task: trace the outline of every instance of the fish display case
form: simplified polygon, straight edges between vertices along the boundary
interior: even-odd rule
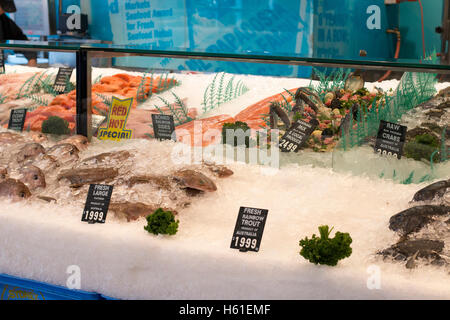
[[[15,92],[1,85],[3,124],[0,135],[2,162],[0,229],[0,272],[57,285],[81,284],[76,289],[127,299],[216,298],[259,299],[282,298],[449,298],[450,292],[440,278],[448,276],[449,204],[450,170],[449,153],[450,83],[443,81],[450,70],[435,54],[416,60],[396,60],[369,58],[334,59],[291,54],[277,55],[261,52],[216,52],[181,49],[149,49],[145,47],[96,44],[76,45],[14,42],[0,45],[1,49],[75,51],[78,63],[63,92],[55,94],[50,84],[56,80],[58,70],[15,69],[7,66],[0,83],[14,83]],[[326,224],[351,234],[352,251],[335,268],[311,265],[304,258],[301,240]],[[265,208],[268,212],[262,237],[255,252],[233,249],[235,222],[240,208]],[[28,108],[22,132],[7,130],[11,113],[25,97],[19,108]],[[109,193],[104,213],[85,210],[94,195],[103,193],[105,185]],[[98,58],[114,58],[116,68],[95,68],[91,62]],[[367,279],[374,271],[383,275],[383,288],[372,288]],[[201,72],[202,63],[216,65],[216,72]],[[413,228],[405,216],[422,217]],[[406,267],[423,270],[412,275]],[[127,61],[128,68],[120,68],[120,61]]]

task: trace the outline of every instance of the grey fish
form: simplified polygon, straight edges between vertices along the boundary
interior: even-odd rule
[[[446,192],[447,188],[450,188],[450,178],[449,180],[445,180],[439,181],[428,186],[416,192],[414,196],[413,197],[413,201],[428,201],[432,200],[437,197],[443,197]]]
[[[45,176],[41,169],[33,165],[29,165],[20,169],[19,171],[22,176],[23,177],[19,180],[22,182],[27,185],[30,190],[32,191],[38,188],[44,188],[46,187],[46,183]]]
[[[30,191],[26,185],[20,181],[13,179],[8,178],[0,183],[0,197],[4,198],[8,198],[15,202],[23,200],[30,197],[31,196],[31,192]]]
[[[113,168],[92,168],[80,169],[74,169],[66,170],[60,173],[57,178],[59,180],[66,179],[71,182],[71,187],[79,187],[86,184],[96,183],[106,181],[110,181],[116,177],[117,177],[119,173],[117,169]]]
[[[207,192],[212,192],[217,190],[215,183],[209,178],[203,174],[199,172],[192,170],[188,169],[184,169],[176,172],[172,175],[175,180],[179,183],[181,187],[185,188],[189,188]]]

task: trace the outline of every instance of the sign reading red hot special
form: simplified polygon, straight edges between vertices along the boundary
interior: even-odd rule
[[[131,139],[132,135],[132,130],[125,129],[127,120],[130,112],[133,101],[133,98],[123,100],[113,97],[112,102],[108,116],[107,128],[100,128],[96,137],[101,140],[108,140],[119,141],[123,139]]]

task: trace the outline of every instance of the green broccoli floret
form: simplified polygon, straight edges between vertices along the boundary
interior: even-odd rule
[[[146,219],[148,223],[144,228],[147,231],[156,235],[161,234],[175,235],[178,230],[179,220],[175,221],[174,214],[170,211],[164,211],[161,207],[152,214],[147,216]]]
[[[50,134],[61,135],[70,134],[69,124],[68,121],[57,116],[50,116],[47,120],[43,121],[42,126],[42,133],[46,133]]]
[[[302,248],[300,254],[306,259],[315,264],[323,264],[333,266],[337,265],[338,261],[350,256],[352,252],[350,245],[352,242],[351,236],[347,233],[336,232],[334,238],[328,238],[333,228],[329,231],[329,227],[327,225],[318,227],[320,234],[320,239],[314,233],[311,239],[307,237],[299,242],[299,244]]]
[[[233,146],[237,146],[242,144],[242,139],[238,139],[237,135],[236,137],[236,131],[235,133],[233,141],[227,141],[227,130],[231,130],[235,131],[239,129],[242,129],[245,135],[244,138],[244,143],[247,148],[251,147],[250,146],[250,139],[249,135],[246,134],[248,129],[249,131],[250,129],[246,122],[237,121],[234,123],[224,123],[222,127],[222,143],[225,144],[227,143]]]

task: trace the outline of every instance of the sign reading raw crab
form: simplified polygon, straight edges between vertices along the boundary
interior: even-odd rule
[[[405,142],[407,127],[398,124],[385,121],[381,119],[379,128],[375,145],[375,152],[384,155],[393,156],[400,160],[403,150],[403,146]]]
[[[258,252],[260,245],[268,212],[268,209],[261,209],[245,207],[240,207],[240,208],[233,235],[231,245],[230,247],[234,249],[238,249],[243,252],[250,251]]]
[[[107,213],[113,189],[113,186],[107,185],[95,184],[91,184],[89,188],[88,194],[83,213],[81,221],[91,223],[105,223]]]
[[[100,128],[98,131],[97,138],[101,140],[108,140],[119,141],[123,139],[131,139],[132,135],[132,130],[125,129],[127,120],[130,112],[133,101],[133,98],[122,100],[112,96],[112,101],[108,116],[107,128]]]

